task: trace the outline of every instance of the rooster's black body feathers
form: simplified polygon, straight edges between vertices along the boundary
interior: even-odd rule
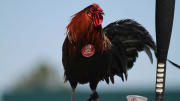
[[[136,22],[132,20],[128,19],[124,20],[122,20],[114,22],[110,24],[103,29],[105,35],[111,42],[111,46],[109,50],[102,52],[104,53],[97,52],[91,57],[88,58],[83,56],[81,53],[81,48],[84,46],[81,46],[76,54],[72,56],[69,52],[71,43],[66,37],[64,44],[63,45],[63,62],[65,73],[65,80],[70,82],[71,86],[75,88],[78,82],[79,83],[83,84],[89,82],[92,89],[95,89],[97,85],[100,80],[105,80],[108,84],[110,81],[114,84],[114,76],[117,75],[123,79],[121,80],[127,79],[127,71],[132,68],[135,61],[138,56],[138,52],[143,51],[145,51],[148,55],[152,63],[152,55],[150,49],[156,50],[156,46],[154,42],[146,29]]]

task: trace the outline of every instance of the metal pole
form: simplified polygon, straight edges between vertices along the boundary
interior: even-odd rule
[[[176,0],[156,0],[156,32],[157,50],[157,59],[158,57],[157,66],[156,84],[155,94],[156,92],[155,101],[164,101],[165,84],[166,74],[166,63],[168,52],[170,41],[172,29],[174,15],[175,1]]]

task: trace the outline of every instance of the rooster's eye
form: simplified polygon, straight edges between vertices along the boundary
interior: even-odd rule
[[[97,8],[93,7],[91,7],[88,12],[88,16],[91,17],[94,15],[99,13],[100,14],[102,15],[104,14],[101,14],[101,10],[100,12]]]

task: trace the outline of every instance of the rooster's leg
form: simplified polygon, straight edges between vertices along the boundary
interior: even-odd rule
[[[75,89],[72,89],[72,94],[71,101],[75,101]]]
[[[91,93],[89,100],[88,98],[88,101],[99,101],[99,96],[97,92],[96,93],[96,89],[98,82],[90,82],[90,87],[92,91],[92,95]]]
[[[71,101],[75,101],[75,89],[77,85],[77,83],[75,82],[70,82],[70,83],[72,90],[72,94]]]

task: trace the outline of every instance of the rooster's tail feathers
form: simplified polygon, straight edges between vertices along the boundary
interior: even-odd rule
[[[114,75],[118,75],[119,76],[124,80],[124,76],[127,79],[127,70],[132,68],[135,61],[138,56],[138,52],[143,51],[145,51],[149,58],[152,64],[153,61],[152,54],[150,50],[154,50],[156,54],[156,46],[151,36],[145,28],[135,21],[134,21],[130,19],[125,19],[127,20],[122,20],[114,22],[105,27],[104,30],[105,35],[109,38],[112,44],[111,52],[112,54],[112,66],[111,71]],[[124,75],[123,77],[123,73]]]

